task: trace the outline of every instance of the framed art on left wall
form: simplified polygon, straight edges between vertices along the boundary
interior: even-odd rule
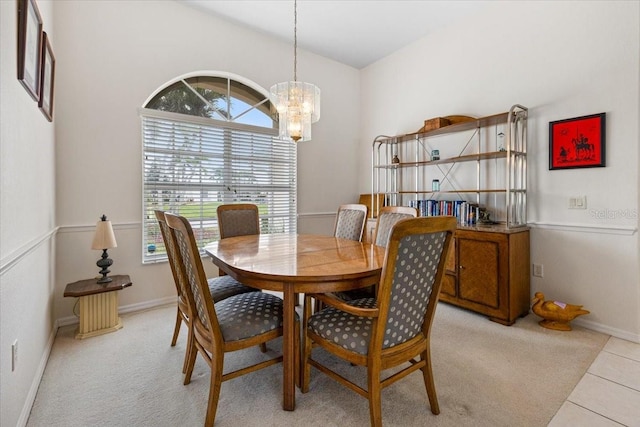
[[[40,67],[42,43],[42,20],[35,0],[18,0],[18,62],[17,75],[18,79],[35,101],[39,101],[40,89]]]
[[[52,50],[50,40],[46,32],[43,32],[42,43],[41,67],[40,82],[40,94],[38,104],[39,108],[50,122],[53,121],[53,103],[54,87],[55,65],[55,57]]]

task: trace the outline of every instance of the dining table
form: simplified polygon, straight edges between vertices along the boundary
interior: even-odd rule
[[[295,410],[296,358],[300,358],[295,346],[296,307],[299,294],[345,291],[375,285],[379,281],[385,255],[385,248],[368,243],[338,238],[331,236],[311,234],[280,233],[250,235],[227,238],[206,245],[204,249],[218,268],[235,279],[249,286],[263,290],[282,292],[283,298],[283,337],[282,342],[283,364],[283,409],[291,411]]]

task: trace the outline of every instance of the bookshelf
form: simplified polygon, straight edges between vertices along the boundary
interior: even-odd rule
[[[423,211],[421,204],[432,202],[468,203],[489,215],[490,221],[506,224],[508,228],[526,226],[527,144],[527,125],[528,109],[520,105],[513,105],[509,111],[477,119],[470,119],[426,132],[392,136],[379,136],[373,141],[372,158],[372,194],[382,194],[386,204],[413,206]],[[461,225],[476,225],[479,218],[475,222],[462,220]],[[432,160],[432,153],[436,149],[439,153],[438,160]],[[434,179],[439,182],[438,189],[434,188]]]
[[[441,294],[440,300],[487,315],[490,319],[506,325],[513,324],[519,316],[527,315],[529,308],[529,229],[527,225],[527,130],[528,108],[515,104],[506,112],[480,118],[465,118],[446,126],[428,131],[402,135],[375,137],[372,149],[372,199],[391,206],[414,206],[421,216],[450,215],[458,218],[458,228],[448,260],[447,271]],[[371,206],[373,212],[380,206]]]

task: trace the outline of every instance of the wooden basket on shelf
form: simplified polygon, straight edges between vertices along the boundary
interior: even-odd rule
[[[449,115],[451,116],[439,117],[430,119],[424,121],[424,126],[417,132],[419,133],[428,132],[434,130],[439,129],[443,127],[455,124],[468,121],[476,120],[474,117],[461,115]]]

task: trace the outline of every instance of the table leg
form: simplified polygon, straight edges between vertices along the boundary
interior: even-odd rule
[[[293,411],[295,407],[295,358],[300,356],[295,351],[295,299],[296,295],[293,291],[293,284],[285,284],[283,295],[284,304],[283,321],[283,410]]]

